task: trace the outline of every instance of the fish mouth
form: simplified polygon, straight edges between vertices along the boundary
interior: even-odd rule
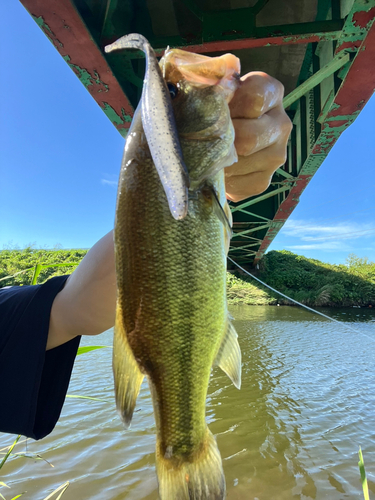
[[[191,85],[200,86],[219,86],[227,102],[231,100],[240,83],[240,62],[238,58],[232,54],[226,54],[215,57],[210,57],[185,51],[178,49],[172,49],[166,51],[163,57],[162,66],[162,70],[164,75],[168,73],[168,79],[172,81],[177,81],[182,78],[188,81]]]

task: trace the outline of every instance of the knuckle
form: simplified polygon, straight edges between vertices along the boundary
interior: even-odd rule
[[[235,146],[238,154],[244,156],[251,154],[251,153],[257,145],[258,140],[257,136],[249,131],[247,127],[243,125],[242,127],[240,126],[235,127]]]
[[[266,172],[272,176],[275,171],[286,162],[287,156],[287,149],[286,142],[282,141],[274,145],[268,149],[267,162],[267,167]]]
[[[239,155],[243,156],[247,156],[251,154],[252,153],[256,146],[256,141],[251,137],[246,140],[243,139],[235,143],[236,150]]]
[[[271,178],[270,176],[265,177],[259,183],[256,187],[257,189],[256,188],[257,193],[255,194],[260,194],[267,190],[270,184]]]
[[[253,113],[257,116],[260,116],[263,112],[265,104],[265,97],[264,93],[257,93],[252,96],[252,100],[251,105]]]
[[[289,133],[291,132],[293,128],[293,124],[291,120],[287,114],[285,112],[284,129]]]
[[[279,167],[284,164],[287,158],[287,151],[286,147],[282,147],[284,148],[279,148],[275,153],[275,154],[272,159],[272,162],[276,170]]]
[[[293,124],[291,120],[284,110],[283,109],[281,116],[280,125],[281,135],[287,140],[293,128]]]
[[[269,78],[272,79],[272,83],[275,88],[275,91],[279,94],[280,98],[280,101],[282,101],[284,95],[285,89],[284,85],[278,80],[272,77]]]

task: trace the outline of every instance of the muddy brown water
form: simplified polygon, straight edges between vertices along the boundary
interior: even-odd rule
[[[211,430],[216,436],[223,460],[227,484],[227,500],[259,500],[324,499],[335,500],[363,498],[358,467],[358,446],[362,446],[371,496],[375,497],[375,311],[360,309],[331,309],[323,311],[374,339],[369,338],[295,307],[237,306],[231,308],[243,355],[243,381],[241,391],[236,390],[218,368],[213,371],[207,404],[207,419]],[[7,500],[24,491],[22,499],[41,500],[66,480],[71,483],[62,500],[154,500],[158,498],[154,459],[155,428],[151,401],[147,383],[143,384],[130,430],[124,431],[114,406],[111,367],[111,349],[103,349],[77,357],[68,394],[90,396],[103,399],[109,402],[67,398],[60,420],[52,434],[39,442],[28,440],[16,446],[15,451],[32,455],[37,453],[50,463],[32,458],[20,457],[9,460],[0,472],[0,481],[5,481],[11,488],[0,488]],[[112,332],[108,331],[99,337],[84,339],[81,345],[112,344]],[[0,433],[0,448],[9,445],[15,437]]]

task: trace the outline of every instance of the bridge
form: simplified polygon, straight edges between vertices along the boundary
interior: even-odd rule
[[[256,70],[267,72],[285,85],[284,106],[293,123],[293,129],[288,145],[287,163],[277,170],[267,191],[260,195],[231,205],[234,221],[234,232],[229,255],[242,265],[254,266],[261,258],[298,203],[302,193],[340,135],[356,118],[375,90],[375,0],[21,0],[22,3],[119,132],[125,137],[141,94],[144,70],[143,54],[126,51],[104,54],[104,46],[130,32],[141,32],[150,42],[159,56],[167,46],[209,55],[231,52],[240,58],[243,73]]]

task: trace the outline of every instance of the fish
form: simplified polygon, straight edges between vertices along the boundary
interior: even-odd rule
[[[228,104],[239,84],[240,62],[233,54],[227,54],[213,58],[176,49],[167,49],[159,64],[152,48],[142,35],[131,33],[108,47],[106,51],[122,48],[142,49],[146,55],[146,70],[141,100],[135,112],[125,145],[118,186],[114,234],[117,286],[117,298],[113,358],[116,405],[126,428],[130,425],[142,381],[147,377],[153,404],[156,427],[156,467],[160,500],[221,500],[225,498],[225,480],[220,453],[215,438],[206,424],[205,411],[207,393],[212,366],[218,365],[239,389],[241,382],[241,354],[237,335],[228,313],[226,295],[226,264],[232,225],[231,213],[226,200],[223,169],[237,160],[234,144],[234,131]]]

